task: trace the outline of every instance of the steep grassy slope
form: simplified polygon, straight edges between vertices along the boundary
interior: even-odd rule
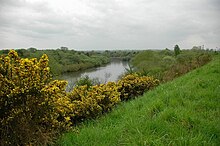
[[[79,127],[78,128],[78,133],[66,133],[58,142],[59,145],[75,145],[84,146],[88,145],[97,146],[103,146],[107,145],[111,146],[120,145],[186,145],[220,145],[220,67],[220,56],[218,55],[212,62],[181,77],[160,86],[135,100],[120,104],[115,110],[105,116],[102,117],[97,120],[86,122]]]

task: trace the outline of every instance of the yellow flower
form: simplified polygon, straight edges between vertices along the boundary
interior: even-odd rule
[[[67,122],[71,120],[70,117],[65,117],[65,119]]]

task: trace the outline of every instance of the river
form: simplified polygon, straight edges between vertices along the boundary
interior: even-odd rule
[[[71,90],[71,89],[75,84],[76,81],[82,77],[89,76],[89,78],[97,80],[101,83],[105,83],[111,81],[117,81],[122,74],[125,73],[125,68],[128,68],[128,63],[127,61],[123,61],[119,59],[112,59],[110,63],[104,66],[99,67],[95,68],[88,69],[83,71],[74,72],[62,74],[59,78],[62,79],[67,80],[68,82],[67,90]]]

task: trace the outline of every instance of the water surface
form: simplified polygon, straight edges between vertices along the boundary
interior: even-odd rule
[[[112,59],[112,61],[108,64],[107,65],[95,68],[89,69],[82,71],[74,72],[70,73],[66,73],[59,77],[61,79],[67,80],[68,82],[69,83],[67,88],[72,88],[75,84],[76,81],[80,78],[85,76],[89,76],[89,78],[98,80],[101,83],[105,83],[111,81],[117,81],[121,75],[125,72],[125,68],[128,68],[128,63],[127,61],[123,61],[119,59]]]

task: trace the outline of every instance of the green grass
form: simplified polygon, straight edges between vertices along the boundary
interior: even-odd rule
[[[220,66],[220,56],[218,55],[212,62],[183,76],[165,84],[160,85],[155,89],[134,100],[122,103],[110,113],[96,120],[85,122],[77,128],[77,132],[72,132],[64,134],[58,141],[57,145],[70,146],[74,145],[83,146],[118,146],[129,145],[133,146],[156,145],[154,146],[163,145],[189,145],[193,146],[198,145],[211,145],[215,146],[220,145]]]

